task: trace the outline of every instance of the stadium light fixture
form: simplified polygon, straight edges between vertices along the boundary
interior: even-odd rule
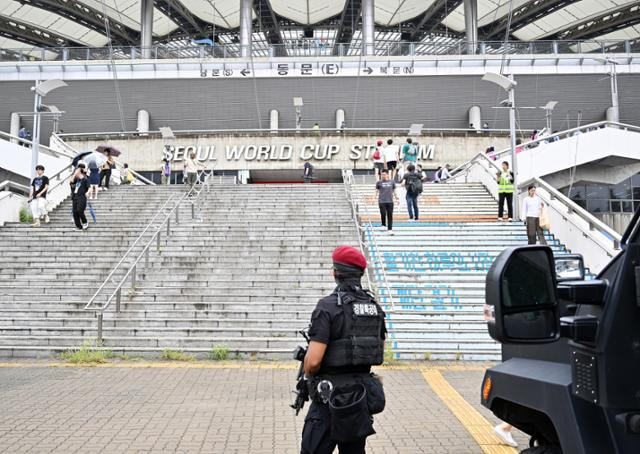
[[[515,88],[517,84],[512,75],[508,77],[496,73],[488,72],[481,79],[496,84],[505,90],[508,94],[508,100],[502,101],[509,109],[510,142],[511,144],[511,164],[514,177],[513,184],[516,190],[516,199],[513,205],[513,213],[515,219],[519,219],[519,204],[517,195],[518,193],[518,176],[517,167],[516,144],[515,115],[516,111],[515,102]]]
[[[546,125],[547,131],[548,133],[552,133],[552,112],[558,103],[557,101],[549,101],[545,106],[541,107],[541,108],[545,110]]]
[[[33,123],[32,148],[31,171],[32,179],[36,176],[35,168],[38,163],[41,122],[41,113],[46,107],[42,105],[42,99],[48,95],[51,91],[68,85],[64,81],[57,79],[51,79],[43,82],[36,81],[36,85],[30,88],[34,93],[34,110],[33,114],[34,118]]]

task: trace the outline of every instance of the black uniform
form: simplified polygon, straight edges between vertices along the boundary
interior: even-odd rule
[[[73,178],[70,183],[72,194],[72,211],[74,222],[77,228],[81,229],[88,223],[84,212],[86,208],[87,202],[86,194],[89,189],[89,183],[86,177],[85,178],[79,179]]]
[[[371,366],[382,364],[385,336],[384,313],[369,293],[363,291],[358,280],[340,283],[332,294],[319,301],[312,315],[309,336],[310,340],[328,344],[319,373],[308,380],[309,395],[312,401],[306,417],[302,435],[302,454],[330,454],[338,445],[340,454],[364,454],[366,437],[374,433],[372,414],[381,412],[384,407],[384,394],[381,383],[371,372]],[[318,384],[325,380],[331,382],[333,389],[329,399],[318,392]]]

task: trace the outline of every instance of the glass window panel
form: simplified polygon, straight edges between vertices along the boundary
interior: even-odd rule
[[[586,200],[576,199],[572,200],[579,206],[585,209],[587,209],[587,207]]]
[[[600,213],[609,212],[609,199],[591,199],[587,201],[587,209],[589,212]]]
[[[631,177],[633,187],[640,187],[640,173],[637,174]]]
[[[610,196],[609,186],[607,185],[591,184],[586,186],[586,199],[608,199]]]
[[[633,199],[638,200],[640,200],[640,187],[634,187],[633,190]]]
[[[631,201],[623,201],[622,204],[622,210],[625,212],[633,212],[633,205]]]
[[[570,198],[575,199],[585,199],[586,197],[586,190],[584,185],[575,185],[577,186],[573,186],[571,190],[571,194]],[[567,187],[567,191],[568,193],[568,189]]]
[[[611,203],[611,211],[614,212],[620,212],[621,210],[621,202],[619,201],[612,200]]]
[[[611,199],[631,199],[631,183],[630,179],[625,179],[624,181],[618,184],[611,186]]]
[[[636,201],[635,203],[634,201],[634,211],[638,211],[640,208],[640,201]]]

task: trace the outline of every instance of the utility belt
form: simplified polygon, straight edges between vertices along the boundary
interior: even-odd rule
[[[372,373],[355,373],[353,374],[327,375],[310,377],[307,381],[310,399],[321,405],[328,405],[331,418],[331,439],[338,442],[353,442],[374,434],[372,415],[382,412],[385,406],[385,398],[383,386],[379,377]]]

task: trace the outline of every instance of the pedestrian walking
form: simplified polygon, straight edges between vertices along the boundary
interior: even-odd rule
[[[384,155],[383,140],[377,140],[376,147],[372,155],[372,159],[374,168],[374,173],[376,177],[376,181],[379,181],[381,178],[381,172],[385,167],[385,160]]]
[[[350,246],[340,246],[332,252],[332,273],[337,285],[330,295],[319,300],[311,318],[308,349],[304,357],[304,378],[296,386],[306,391],[311,401],[302,432],[301,454],[331,454],[337,446],[340,454],[366,454],[366,437],[375,433],[372,416],[383,411],[385,404],[384,388],[379,377],[371,372],[371,366],[383,364],[386,332],[383,310],[370,293],[362,288],[361,279],[367,266],[366,258],[359,250]]]
[[[383,170],[381,174],[381,180],[376,183],[376,194],[378,201],[381,217],[381,226],[386,227],[389,234],[393,235],[393,218],[394,200],[398,203],[398,198],[395,191],[396,187],[395,181],[391,180],[388,170]]]
[[[126,162],[123,166],[123,173],[121,177],[122,184],[130,184],[135,180],[134,176],[127,163]]]
[[[170,162],[165,157],[163,160],[163,164],[161,170],[161,184],[166,185],[170,184],[171,172],[171,167]]]
[[[110,152],[107,152],[107,161],[101,166],[100,171],[100,185],[104,190],[108,190],[109,188],[112,171],[115,167],[115,162]]]
[[[397,169],[399,158],[399,147],[393,143],[392,139],[387,139],[387,145],[384,149],[385,168],[388,170],[390,178],[394,180],[397,174],[398,169]]]
[[[514,175],[512,171],[510,171],[508,162],[504,161],[502,164],[502,170],[497,172],[496,177],[498,184],[498,194],[499,198],[498,203],[498,221],[503,221],[504,207],[505,201],[507,205],[508,221],[513,221],[513,204],[514,182]]]
[[[407,171],[402,179],[402,183],[406,190],[406,200],[409,218],[411,220],[419,221],[418,197],[423,192],[423,188],[421,175],[417,173],[414,165],[410,164],[407,168]]]
[[[100,168],[94,163],[89,165],[89,181],[90,187],[88,200],[95,199],[96,201],[98,193],[98,189],[100,182]]]
[[[79,164],[70,182],[72,197],[72,213],[75,225],[78,230],[85,230],[89,227],[85,214],[87,203],[87,194],[90,189],[90,185],[86,175],[85,164]]]
[[[540,225],[540,218],[544,204],[540,198],[536,195],[536,188],[533,184],[528,187],[528,195],[524,198],[522,208],[522,219],[525,221],[528,240],[528,244],[532,245],[536,244],[536,235],[541,245],[546,245],[547,243],[542,229]]]
[[[451,176],[450,171],[451,169],[449,164],[444,165],[446,166],[440,167],[439,167],[434,176],[434,182],[437,183],[445,183]]]
[[[185,160],[185,164],[184,165],[187,176],[186,182],[187,184],[187,190],[189,190],[197,183],[199,170],[204,170],[204,165],[199,162],[196,158],[196,153],[192,151]]]
[[[32,181],[28,201],[31,209],[33,220],[32,227],[40,227],[42,221],[48,224],[49,218],[46,208],[46,198],[49,185],[49,179],[44,174],[45,169],[43,165],[38,165],[35,167],[36,175]]]
[[[413,142],[412,138],[407,138],[405,143],[402,148],[402,154],[403,164],[406,170],[410,164],[415,166],[417,159],[418,151],[417,147]]]

